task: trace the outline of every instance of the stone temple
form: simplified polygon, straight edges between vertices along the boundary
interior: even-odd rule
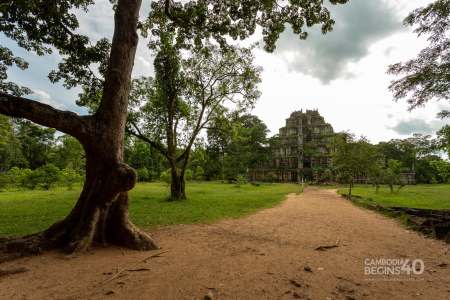
[[[331,145],[334,132],[332,126],[326,122],[317,110],[300,110],[292,113],[286,121],[285,127],[280,128],[278,137],[274,138],[276,142],[271,146],[272,152],[272,157],[269,163],[261,168],[249,170],[250,181],[295,182],[303,180],[312,180],[316,179],[327,169],[331,168]]]

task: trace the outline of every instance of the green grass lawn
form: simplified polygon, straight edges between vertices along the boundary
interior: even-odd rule
[[[362,197],[358,200],[363,204],[377,204],[386,207],[404,207],[426,209],[436,209],[440,210],[445,209],[450,209],[450,185],[446,184],[447,185],[417,185],[405,186],[398,192],[391,193],[388,187],[384,185],[380,189],[378,193],[375,193],[375,189],[370,185],[356,186],[352,192],[352,195]],[[347,194],[348,190],[347,187],[341,187],[337,192],[341,194]]]
[[[238,187],[234,185],[215,182],[188,182],[187,191],[188,201],[172,202],[165,201],[168,195],[168,187],[162,183],[155,183],[139,184],[130,193],[130,214],[133,222],[144,228],[149,228],[159,225],[199,223],[205,223],[215,221],[224,218],[236,218],[254,212],[260,209],[271,207],[281,202],[287,194],[300,192],[299,186],[292,184],[263,184],[259,186],[245,185]],[[12,191],[0,192],[0,236],[9,236],[29,234],[43,230],[56,221],[65,217],[73,206],[79,195],[80,188],[69,191],[63,188],[59,188],[49,191]]]

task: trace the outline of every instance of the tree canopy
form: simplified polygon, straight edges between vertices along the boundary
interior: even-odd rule
[[[404,21],[405,25],[415,27],[414,32],[420,37],[426,35],[429,45],[420,52],[417,57],[408,61],[391,65],[388,70],[388,73],[402,77],[391,82],[390,88],[396,100],[405,98],[412,109],[424,105],[431,100],[435,99],[440,100],[449,101],[450,97],[450,4],[448,0],[436,0],[425,7],[419,8],[410,13]],[[441,117],[449,116],[449,111],[442,111],[440,114]]]

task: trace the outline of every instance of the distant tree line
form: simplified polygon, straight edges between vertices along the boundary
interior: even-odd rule
[[[352,188],[355,183],[372,183],[377,192],[381,184],[387,184],[392,192],[400,190],[407,183],[409,174],[415,177],[415,183],[448,183],[450,179],[450,161],[443,159],[444,153],[449,153],[450,137],[450,126],[447,125],[437,132],[437,137],[433,140],[430,135],[414,134],[411,138],[401,139],[395,139],[373,145],[365,137],[357,138],[349,133],[340,133],[335,136],[333,146],[333,167],[321,181],[336,181],[349,184],[348,196],[351,197]]]
[[[415,173],[416,183],[444,183],[450,180],[450,163],[442,157],[449,154],[450,125],[446,125],[438,131],[434,139],[427,135],[416,134],[406,139],[395,139],[373,145],[365,138],[357,138],[349,133],[337,133],[333,140],[333,164],[329,170],[312,170],[319,173],[316,183],[337,182],[349,183],[350,187],[362,179],[378,188],[380,184],[388,184],[393,191],[395,185],[401,187],[400,173]],[[30,122],[0,116],[0,188],[11,187],[34,189],[49,189],[57,185],[64,185],[70,189],[84,180],[85,153],[80,143],[72,137]],[[229,113],[225,112],[214,116],[203,134],[195,140],[190,154],[185,176],[185,180],[211,180],[238,181],[247,178],[248,170],[266,164],[270,164],[272,147],[276,142],[276,136],[269,139],[267,126],[256,116],[235,111]],[[160,180],[171,184],[170,162],[156,149],[141,139],[129,134],[125,140],[125,161],[137,171],[139,181],[144,182]]]
[[[49,189],[57,185],[63,185],[71,188],[76,184],[82,183],[85,175],[85,152],[81,144],[71,136],[59,133],[55,130],[43,127],[27,121],[0,116],[0,189],[8,187],[35,189]],[[270,156],[268,133],[266,125],[255,115],[234,113],[217,115],[213,118],[205,131],[195,142],[192,148],[186,171],[185,180],[234,180],[240,176],[245,178],[249,168],[256,167],[260,161],[268,160]],[[159,180],[171,183],[170,162],[156,149],[149,144],[130,134],[125,137],[125,161],[137,171],[139,181],[144,182]]]

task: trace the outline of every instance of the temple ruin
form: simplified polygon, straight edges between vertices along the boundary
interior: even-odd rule
[[[325,122],[324,118],[319,114],[318,110],[300,110],[292,113],[286,121],[286,126],[279,129],[279,133],[275,144],[271,145],[272,151],[272,158],[269,164],[256,169],[248,170],[251,181],[295,182],[317,179],[325,170],[331,168],[331,143],[334,132],[332,126]]]

